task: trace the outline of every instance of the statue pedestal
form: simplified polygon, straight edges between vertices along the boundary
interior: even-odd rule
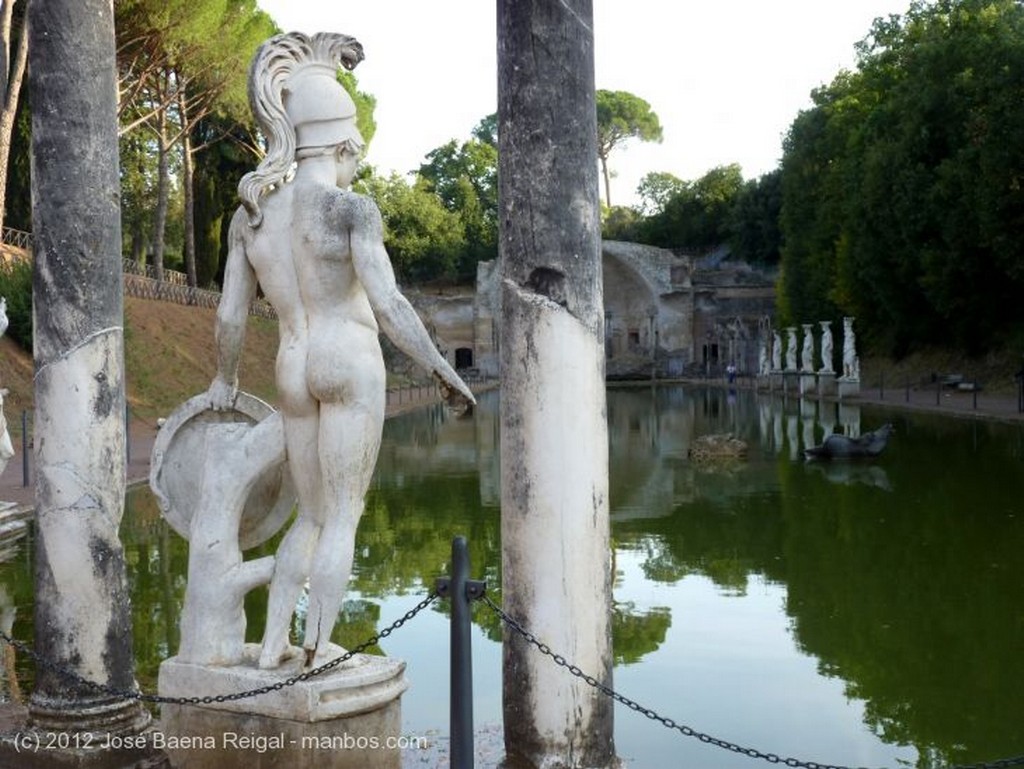
[[[834,397],[837,393],[837,388],[836,373],[833,371],[819,371],[817,375],[818,380],[817,383],[819,397]]]
[[[162,705],[158,739],[174,765],[194,769],[222,769],[231,757],[251,754],[254,760],[291,769],[399,769],[402,760],[398,741],[401,734],[400,696],[409,685],[404,677],[405,661],[370,655],[357,655],[351,661],[309,680],[249,698],[206,705]],[[248,643],[244,663],[231,667],[196,665],[168,658],[160,667],[158,689],[163,697],[219,696],[273,685],[301,672],[299,657],[269,672],[255,666],[260,647]]]
[[[769,389],[772,391],[781,390],[784,382],[783,373],[781,370],[772,370],[769,375]]]
[[[816,376],[813,372],[807,371],[801,371],[799,374],[799,392],[801,396],[808,394],[814,394],[816,387]]]
[[[850,396],[855,396],[859,394],[860,390],[860,382],[859,378],[853,378],[841,377],[837,380],[838,388],[838,395],[840,399]]]

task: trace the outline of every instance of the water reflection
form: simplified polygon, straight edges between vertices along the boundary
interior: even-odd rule
[[[1024,591],[1019,554],[1024,551],[1024,433],[1018,428],[739,392],[644,387],[609,390],[611,505],[616,562],[613,628],[617,687],[673,717],[694,713],[692,725],[762,749],[835,763],[864,764],[971,762],[1024,753],[1020,713],[1024,712]],[[332,640],[345,646],[361,642],[410,608],[447,568],[452,536],[467,535],[475,578],[485,578],[495,599],[501,582],[497,400],[489,395],[468,419],[456,419],[436,408],[387,422],[379,467],[359,532],[350,599]],[[184,542],[164,526],[148,493],[131,494],[122,531],[132,588],[138,676],[143,688],[154,691],[157,665],[176,649],[187,559]],[[408,659],[412,687],[403,701],[406,734],[445,728],[446,669],[436,653],[447,632],[442,604],[416,618],[417,627],[388,638],[384,651]],[[624,712],[617,717],[617,744],[637,768],[683,763],[720,768],[745,765]],[[870,464],[805,463],[801,452],[835,430],[853,436],[892,420],[898,430],[882,457]],[[492,723],[500,719],[500,628],[493,613],[477,609],[476,675],[477,722]],[[12,617],[15,637],[31,638],[31,571],[24,548],[1,568],[0,622]],[[720,465],[694,464],[686,454],[695,437],[727,431],[749,443],[747,460]],[[258,591],[247,602],[250,641],[261,636],[266,596]],[[28,668],[19,660],[22,689],[27,691]]]

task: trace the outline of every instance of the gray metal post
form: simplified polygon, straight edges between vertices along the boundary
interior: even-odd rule
[[[450,656],[450,726],[451,768],[456,769],[474,769],[472,681],[471,625],[471,602],[484,594],[485,582],[469,580],[470,566],[466,539],[460,535],[452,540],[452,574],[450,578],[439,578],[436,583],[440,595],[449,598],[451,603]]]
[[[28,411],[23,409],[22,418],[22,443],[23,487],[28,487],[30,484],[29,459],[29,449],[30,443],[28,433]]]

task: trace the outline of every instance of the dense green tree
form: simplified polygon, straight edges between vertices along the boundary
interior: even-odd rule
[[[423,281],[454,276],[458,257],[465,245],[465,231],[459,215],[445,208],[439,197],[421,183],[410,184],[397,173],[387,178],[372,176],[362,181],[360,191],[364,191],[374,199],[380,209],[385,225],[385,245],[400,279],[408,281]]]
[[[952,344],[974,353],[1005,343],[1024,318],[1018,298],[1024,286],[1024,245],[1020,237],[1024,208],[1019,182],[1024,175],[1024,9],[1012,0],[937,0],[913,3],[905,15],[876,20],[868,36],[858,46],[858,71],[843,74],[814,94],[814,106],[796,117],[785,142],[783,162],[783,288],[787,305],[800,318],[855,314],[867,339],[881,351],[900,355],[921,344]]]
[[[713,168],[697,180],[680,185],[664,204],[660,212],[647,218],[639,227],[639,235],[644,242],[664,247],[682,247],[699,251],[707,250],[728,242],[732,225],[732,207],[744,184],[741,169],[737,163]]]
[[[26,67],[29,35],[25,34],[23,21],[25,2],[18,5],[15,0],[4,0],[0,5],[0,228],[4,224],[8,171],[17,114],[20,102],[19,97]],[[15,19],[14,11],[17,4],[20,17]]]
[[[142,128],[155,140],[156,176],[156,197],[152,237],[154,265],[158,274],[162,271],[168,206],[173,165],[180,169],[183,203],[184,261],[190,284],[196,284],[193,178],[197,155],[209,145],[194,143],[199,135],[214,143],[228,134],[210,135],[198,130],[202,123],[227,127],[249,121],[246,93],[247,63],[260,42],[277,30],[271,19],[256,7],[255,0],[121,0],[117,5],[118,56],[122,90],[121,111],[122,135]]]
[[[634,241],[638,239],[638,229],[642,222],[641,214],[635,208],[624,206],[616,206],[609,208],[602,206],[602,238],[609,240]]]
[[[731,250],[735,256],[751,264],[770,266],[779,263],[781,244],[781,233],[779,221],[781,211],[782,193],[781,185],[782,177],[781,171],[777,169],[757,179],[746,181],[734,199],[729,222]]]
[[[473,278],[478,261],[493,259],[497,256],[497,168],[496,117],[492,115],[483,119],[473,130],[474,138],[461,143],[453,140],[431,151],[417,173],[424,189],[437,195],[446,209],[460,218],[466,244],[457,257],[454,267],[454,275],[461,279]]]
[[[634,138],[649,142],[661,142],[663,134],[659,119],[647,101],[629,92],[623,91],[609,91],[598,89],[596,95],[598,154],[605,186],[605,204],[611,207],[610,184],[611,175],[607,164],[610,153],[629,139]]]
[[[666,172],[648,172],[641,180],[636,191],[641,200],[640,211],[646,216],[652,216],[661,213],[672,198],[684,192],[688,188],[688,184],[673,174]]]

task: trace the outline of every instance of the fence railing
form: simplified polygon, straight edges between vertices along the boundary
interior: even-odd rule
[[[3,244],[26,250],[31,249],[32,241],[32,235],[30,233],[4,226],[0,232],[0,240]]]

